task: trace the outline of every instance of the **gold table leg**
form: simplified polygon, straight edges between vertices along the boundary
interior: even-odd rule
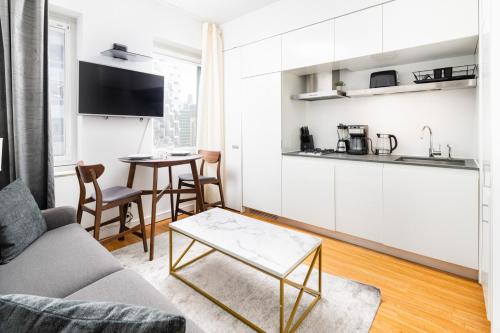
[[[320,299],[322,282],[321,276],[322,268],[322,254],[321,245],[315,250],[313,259],[303,282],[299,283],[288,280],[286,276],[278,278],[260,269],[240,260],[229,254],[219,251],[226,255],[277,279],[280,281],[280,292],[279,321],[280,333],[291,333],[296,331],[299,326]],[[170,274],[204,296],[227,312],[258,332],[265,332],[263,329],[223,303],[207,292],[177,273],[180,270],[210,254],[218,250],[215,249],[201,241],[193,240],[182,253],[177,260],[173,261],[173,232],[171,228],[169,231],[169,264]],[[285,324],[285,283],[300,290],[288,319]],[[179,265],[181,261],[191,248],[196,241],[210,248],[210,250],[196,257],[181,265]],[[309,294],[314,297],[311,302],[294,323],[295,316],[304,292]],[[308,282],[315,265],[318,260],[319,275],[318,280],[318,291],[307,287]]]

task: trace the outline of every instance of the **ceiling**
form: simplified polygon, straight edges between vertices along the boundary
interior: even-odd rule
[[[203,21],[221,24],[252,11],[261,8],[279,0],[160,0],[185,11]]]

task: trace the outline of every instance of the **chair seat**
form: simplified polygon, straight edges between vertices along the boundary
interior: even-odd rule
[[[124,186],[116,186],[114,187],[113,187],[102,190],[102,201],[105,202],[111,202],[135,196],[141,193],[141,190],[129,188]],[[94,193],[90,196],[95,200],[96,200],[96,194]]]
[[[216,182],[217,180],[217,178],[216,177],[204,176],[200,175],[199,178],[199,179],[201,183],[205,183]],[[193,175],[191,174],[181,174],[180,176],[179,174],[179,179],[182,181],[193,181]]]

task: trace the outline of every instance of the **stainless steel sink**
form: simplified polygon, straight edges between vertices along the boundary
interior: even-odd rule
[[[461,159],[455,159],[437,158],[415,157],[406,156],[402,156],[398,158],[397,157],[396,161],[412,163],[424,164],[435,165],[440,165],[461,166],[465,166],[465,160]]]

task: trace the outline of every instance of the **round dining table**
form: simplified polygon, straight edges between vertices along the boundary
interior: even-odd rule
[[[132,188],[134,182],[136,167],[145,167],[153,169],[152,189],[148,189],[142,190],[142,195],[152,195],[151,214],[150,256],[150,260],[153,260],[154,256],[155,222],[156,222],[156,207],[158,202],[165,194],[170,195],[170,201],[172,221],[176,220],[174,209],[174,202],[173,195],[179,193],[183,194],[190,193],[194,193],[196,197],[196,202],[195,213],[206,210],[204,204],[202,197],[202,190],[197,169],[196,161],[202,157],[199,155],[189,155],[185,156],[168,156],[165,158],[135,159],[125,158],[119,158],[120,161],[129,164],[129,170],[127,183],[127,187]],[[190,166],[193,177],[194,188],[189,188],[177,189],[173,187],[172,166],[190,164]],[[158,189],[158,170],[161,168],[168,168],[169,184],[163,189]]]

